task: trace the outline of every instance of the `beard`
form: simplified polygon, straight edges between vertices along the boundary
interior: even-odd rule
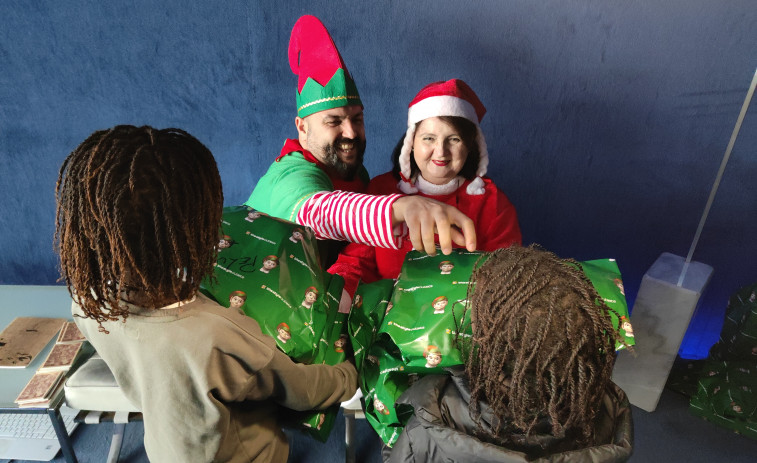
[[[340,137],[332,143],[325,145],[322,149],[324,156],[324,163],[334,171],[342,180],[349,181],[354,180],[355,176],[362,165],[366,143],[364,139],[349,139]],[[338,146],[345,142],[354,144],[357,153],[356,158],[354,163],[346,163],[340,159],[338,153],[339,151]]]

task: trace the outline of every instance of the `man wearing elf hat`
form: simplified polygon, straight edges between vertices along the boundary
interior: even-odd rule
[[[434,233],[438,234],[442,252],[450,254],[453,241],[472,250],[476,248],[475,228],[472,221],[454,207],[420,197],[405,197],[400,194],[384,196],[369,196],[364,194],[369,177],[362,163],[365,146],[365,133],[363,123],[363,107],[356,86],[327,30],[315,16],[300,17],[292,31],[289,44],[289,65],[298,78],[296,127],[299,139],[288,139],[274,163],[259,181],[246,204],[264,213],[312,227],[319,239],[359,242],[372,246],[395,249],[400,245],[394,225],[405,223],[413,248],[435,254]]]

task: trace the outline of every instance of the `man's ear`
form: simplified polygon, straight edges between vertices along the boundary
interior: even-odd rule
[[[307,144],[307,137],[308,125],[305,118],[297,117],[295,119],[295,123],[298,134],[298,139],[300,143],[303,148],[308,149]]]

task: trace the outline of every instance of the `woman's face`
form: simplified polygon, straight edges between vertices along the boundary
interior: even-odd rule
[[[413,145],[413,153],[414,159],[420,170],[421,174],[425,180],[434,184],[442,185],[447,183],[456,177],[463,167],[468,155],[468,151],[461,136],[455,128],[437,117],[432,117],[422,121],[416,129]]]

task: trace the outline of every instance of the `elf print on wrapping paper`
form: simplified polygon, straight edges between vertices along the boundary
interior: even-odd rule
[[[735,402],[736,401],[731,401],[729,405],[730,405],[733,411],[740,414],[743,412],[742,407]]]
[[[433,314],[444,314],[446,305],[448,304],[448,298],[445,296],[439,296],[433,300],[432,305],[434,310]]]
[[[241,308],[244,304],[247,298],[246,292],[240,291],[233,291],[229,296],[230,308]]]
[[[624,290],[624,286],[622,280],[619,278],[615,278],[613,281],[615,285],[619,288],[621,294],[625,296]]]
[[[375,397],[373,402],[375,411],[384,415],[388,415],[391,413],[390,412],[384,404],[380,401],[378,397]]]
[[[385,316],[389,314],[390,310],[393,308],[393,304],[391,301],[387,304],[385,312]]]
[[[262,216],[262,213],[255,210],[250,210],[244,220],[250,222],[254,222],[254,221]]]
[[[442,355],[440,351],[437,346],[433,345],[428,345],[424,351],[423,355],[426,360],[425,368],[435,368],[440,364],[442,359]]]
[[[318,296],[318,289],[313,286],[311,286],[306,289],[303,301],[301,302],[301,306],[308,309],[311,309],[313,305],[316,301]]]
[[[264,260],[262,266],[260,269],[261,272],[268,274],[270,271],[278,266],[278,257],[274,255],[267,255]]]
[[[283,322],[277,326],[277,330],[278,334],[277,337],[282,343],[286,344],[291,338],[291,332],[290,328],[288,324]]]
[[[443,261],[439,264],[440,274],[445,275],[451,274],[451,272],[454,267],[454,264],[450,261],[447,260]]]
[[[219,252],[223,250],[224,249],[228,248],[234,243],[232,239],[229,235],[223,235],[219,240],[218,246],[218,250]]]
[[[348,337],[346,334],[341,334],[339,338],[334,342],[334,348],[335,352],[339,353],[343,353],[344,351],[344,347],[345,347],[347,343]]]
[[[298,228],[298,229],[293,230],[292,234],[289,238],[289,242],[290,241],[294,243],[298,243],[302,240],[304,235],[302,230]]]
[[[634,337],[633,329],[631,324],[629,320],[624,316],[620,316],[620,326],[624,331],[627,337],[632,338]]]

